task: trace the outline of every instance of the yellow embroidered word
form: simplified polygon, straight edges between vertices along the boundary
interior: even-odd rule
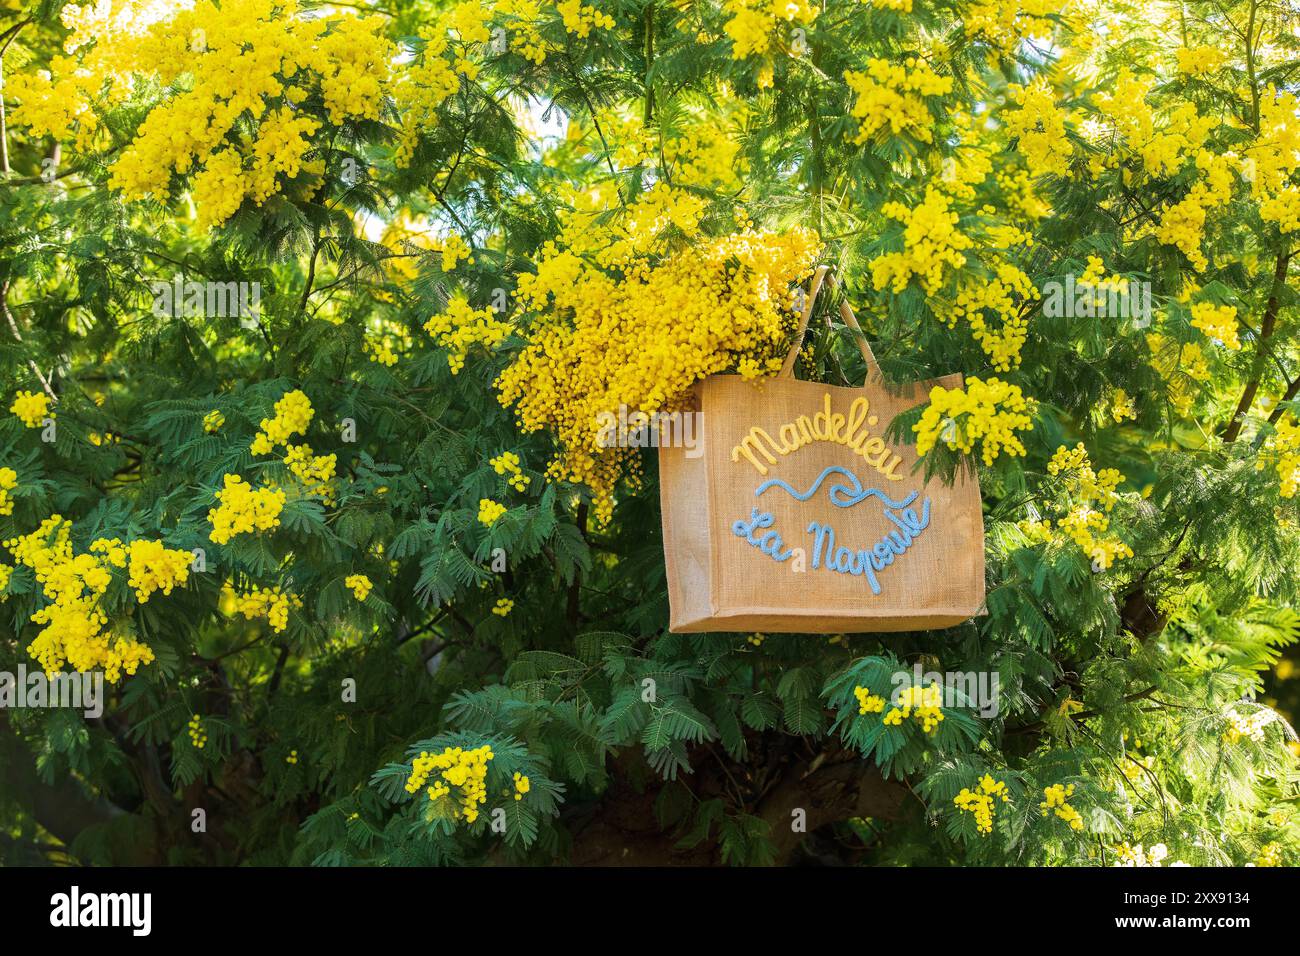
[[[760,454],[768,464],[777,464],[777,459],[772,452],[784,456],[816,441],[826,441],[846,446],[891,481],[903,480],[903,475],[895,473],[901,463],[901,457],[891,454],[883,439],[872,435],[870,428],[878,423],[878,417],[869,413],[869,401],[864,397],[857,398],[850,406],[848,415],[831,412],[831,396],[828,392],[824,396],[824,409],[811,416],[799,416],[794,422],[783,424],[777,431],[778,439],[774,439],[765,429],[755,426],[731,451],[731,461],[738,462],[743,455],[764,477],[769,470],[759,459]]]

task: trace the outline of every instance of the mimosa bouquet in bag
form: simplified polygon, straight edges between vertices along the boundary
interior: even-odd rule
[[[659,447],[664,544],[672,630],[827,632],[920,629],[956,624],[979,611],[983,601],[983,530],[978,487],[972,475],[959,476],[950,484],[914,475],[919,449],[886,438],[894,417],[925,402],[935,384],[960,389],[960,376],[888,388],[847,302],[840,306],[866,361],[868,382],[856,389],[795,380],[794,364],[829,269],[814,267],[820,244],[815,234],[799,229],[784,233],[740,233],[707,241],[619,279],[558,253],[519,287],[523,302],[556,316],[498,379],[501,400],[516,407],[523,430],[549,429],[559,442],[547,476],[590,488],[593,520],[598,526],[611,519],[620,482],[637,486],[642,447]]]
[[[960,375],[886,389],[875,359],[846,301],[840,306],[866,361],[868,381],[858,389],[795,380],[793,369],[813,307],[829,270],[822,266],[813,279],[795,342],[777,376],[750,383],[738,375],[712,375],[695,386],[701,433],[700,454],[661,444],[659,452],[661,499],[672,631],[854,632],[916,630],[950,626],[979,613],[984,600],[983,524],[978,484],[973,476],[958,474],[951,484],[914,475],[917,448],[892,442],[886,436],[894,417],[925,402],[932,386],[961,387]]]

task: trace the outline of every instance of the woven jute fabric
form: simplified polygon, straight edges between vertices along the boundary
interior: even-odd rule
[[[960,375],[899,387],[882,385],[875,361],[852,320],[868,363],[868,383],[858,389],[794,380],[791,361],[782,376],[749,382],[736,375],[714,375],[694,387],[701,439],[694,449],[661,445],[658,456],[671,631],[846,633],[934,629],[957,624],[981,612],[985,596],[982,508],[975,477],[960,474],[953,483],[923,480],[914,446],[893,444],[885,436],[893,417],[926,401],[932,386],[960,387]],[[804,316],[805,326],[825,271],[819,269]]]

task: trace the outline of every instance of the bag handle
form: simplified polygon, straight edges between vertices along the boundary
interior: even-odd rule
[[[817,297],[823,284],[828,281],[833,287],[835,283],[829,265],[822,265],[817,268],[810,287],[795,339],[777,378],[789,378],[793,376],[795,362],[802,346]],[[866,363],[868,381],[883,381],[883,373],[852,309],[846,299],[841,298],[839,309],[841,317],[854,333],[854,339]],[[831,327],[829,315],[826,324]]]

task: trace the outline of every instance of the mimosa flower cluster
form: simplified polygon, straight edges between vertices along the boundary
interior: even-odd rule
[[[1141,781],[1152,779],[1154,760],[1153,756],[1138,757],[1130,753],[1125,756],[1120,768],[1127,781],[1131,784],[1135,784]]]
[[[1230,709],[1226,715],[1227,727],[1223,736],[1227,742],[1235,744],[1245,740],[1257,743],[1264,741],[1266,728],[1278,718],[1276,712],[1267,707],[1262,707],[1245,714],[1236,709]]]
[[[77,554],[72,545],[73,523],[56,514],[43,521],[35,532],[3,542],[18,564],[31,568],[49,603],[32,614],[31,620],[43,626],[26,651],[39,662],[47,674],[53,675],[66,664],[81,672],[101,668],[108,683],[116,683],[123,673],[134,674],[139,666],[155,660],[151,648],[131,638],[106,632],[109,618],[99,603],[112,580],[112,569],[125,565],[127,551],[117,543],[100,540],[93,543],[88,551]],[[140,582],[158,580],[142,568]],[[176,581],[169,567],[162,571],[167,580]],[[139,553],[150,554],[151,547]]]
[[[1133,557],[1132,549],[1119,538],[1103,536],[1109,527],[1109,513],[1120,499],[1116,489],[1125,477],[1116,469],[1104,469],[1099,472],[1094,471],[1085,447],[1080,443],[1071,450],[1062,445],[1054,454],[1048,465],[1048,474],[1062,477],[1074,507],[1059,521],[1059,527],[1090,559],[1096,569],[1109,569],[1117,558]]]
[[[52,417],[49,410],[49,397],[43,393],[35,393],[28,391],[18,391],[10,407],[9,411],[19,418],[27,428],[40,428],[45,419]]]
[[[1093,470],[1088,453],[1081,441],[1072,449],[1062,446],[1057,449],[1047,467],[1048,473],[1053,476],[1063,476],[1072,494],[1091,503],[1100,504],[1108,513],[1119,499],[1116,489],[1123,480],[1123,475],[1116,469],[1103,469],[1100,473]]]
[[[988,0],[972,4],[965,15],[965,27],[969,36],[981,38],[1004,55],[1010,55],[1027,39],[1045,41],[1051,38],[1055,25],[1049,17],[1060,14],[1063,4],[1058,0],[1017,0],[1010,2],[1003,0]]]
[[[192,556],[189,552],[177,549],[168,549],[160,541],[134,540],[127,548],[129,567],[129,585],[135,589],[137,601],[143,605],[155,591],[161,591],[165,596],[188,580]]]
[[[565,449],[551,461],[546,477],[579,480],[595,489],[595,517],[604,521],[612,508],[612,487],[624,472],[635,478],[632,456],[597,448],[597,416],[604,406],[660,407],[670,399],[655,393],[647,372],[682,338],[702,339],[683,322],[718,308],[742,324],[782,307],[767,276],[755,277],[759,313],[742,296],[728,301],[706,297],[729,250],[714,240],[715,255],[705,264],[689,261],[695,253],[668,249],[673,234],[696,238],[708,207],[699,190],[737,190],[737,144],[715,117],[695,116],[657,144],[639,117],[624,110],[601,114],[602,128],[616,134],[614,158],[627,167],[667,163],[673,178],[655,176],[648,190],[626,200],[614,182],[565,183],[556,189],[560,233],[558,241],[545,243],[536,259],[536,273],[520,276],[517,291],[522,312],[536,316],[541,333],[497,381],[503,403],[510,404],[517,388],[521,424],[530,430],[550,425]],[[474,309],[462,295],[454,295],[445,312],[430,319],[424,328],[446,352],[452,373],[458,373],[472,352],[492,350],[523,327],[488,308]],[[773,372],[780,364],[769,335],[758,354],[740,354],[695,374],[690,380],[730,367],[749,378]],[[767,269],[763,250],[749,251],[750,238],[741,233],[729,241],[744,263]],[[494,466],[515,490],[524,490],[529,479],[494,458]],[[580,372],[576,350],[590,347],[603,362]],[[672,303],[688,297],[689,285],[697,286],[689,312],[671,315]],[[563,148],[577,148],[589,135],[572,125]],[[680,286],[666,303],[659,291],[673,282]],[[691,382],[685,381],[672,390],[678,400]],[[740,115],[743,109],[728,101],[721,107]],[[631,363],[618,362],[629,351],[637,355]],[[771,239],[778,256],[784,239]],[[620,369],[613,382],[605,368]],[[495,520],[489,509],[484,523]]]
[[[1052,523],[1049,519],[1030,517],[1017,522],[1017,526],[1029,545],[1048,543],[1053,540]]]
[[[1201,117],[1193,106],[1184,103],[1166,114],[1159,113],[1148,101],[1154,82],[1153,77],[1139,77],[1125,67],[1115,81],[1115,90],[1098,96],[1098,111],[1112,123],[1112,131],[1120,140],[1115,144],[1120,157],[1139,160],[1143,171],[1150,176],[1168,176],[1182,168],[1200,150],[1213,124],[1211,120]]]
[[[455,747],[445,748],[441,754],[422,753],[413,760],[411,773],[405,786],[407,793],[414,794],[423,788],[436,771],[435,781],[426,788],[428,799],[436,804],[445,798],[452,800],[452,816],[474,823],[479,814],[479,805],[487,801],[486,777],[488,765],[494,757],[491,747],[486,745],[472,750]]]
[[[1191,306],[1191,325],[1201,331],[1208,337],[1219,342],[1225,347],[1231,350],[1240,350],[1241,346],[1238,336],[1236,307],[1228,305],[1216,305],[1212,303],[1202,302]]]
[[[274,405],[274,417],[270,419],[263,419],[260,424],[261,431],[256,435],[250,449],[254,455],[262,455],[272,453],[277,445],[287,445],[290,439],[296,435],[305,434],[314,416],[314,410],[308,397],[300,390],[293,390],[282,396]]]
[[[995,798],[1007,803],[1009,799],[1005,782],[995,780],[991,775],[985,774],[974,790],[963,788],[954,798],[953,803],[959,810],[973,814],[978,832],[984,836],[993,832]]]
[[[544,0],[498,0],[494,8],[508,32],[510,37],[510,48],[535,65],[542,65],[547,57],[562,48],[543,37],[540,27],[543,21],[542,12]]]
[[[317,456],[308,443],[291,444],[291,439],[297,435],[305,434],[314,416],[314,410],[308,397],[300,390],[292,390],[281,397],[274,405],[274,417],[260,421],[260,429],[249,448],[255,455],[272,454],[279,445],[284,447],[284,463],[299,482],[303,493],[320,498],[328,505],[334,502],[334,482],[337,466],[337,456],[333,454]],[[284,492],[266,490],[268,494],[279,494],[283,505]]]
[[[1067,823],[1072,830],[1079,831],[1083,830],[1084,824],[1082,817],[1074,807],[1068,803],[1068,799],[1073,795],[1075,789],[1073,784],[1066,785],[1056,784],[1044,788],[1044,799],[1040,804],[1041,814],[1045,817],[1052,813]]]
[[[1279,493],[1282,498],[1293,498],[1300,489],[1300,425],[1291,415],[1283,415],[1276,424],[1274,431],[1269,434],[1262,445],[1260,457],[1255,466],[1261,470],[1271,462],[1274,466],[1280,482]]]
[[[930,403],[913,429],[917,436],[917,454],[924,457],[941,439],[947,446],[968,455],[979,441],[983,462],[988,466],[1003,452],[1011,456],[1023,456],[1026,450],[1016,432],[1032,429],[1033,401],[1024,397],[1018,387],[994,378],[984,381],[972,376],[966,379],[966,389],[934,386],[930,393]]]
[[[1284,864],[1282,845],[1275,841],[1262,846],[1254,866],[1261,867],[1278,867]]]
[[[1166,209],[1156,233],[1157,240],[1175,246],[1185,254],[1196,271],[1203,272],[1207,267],[1208,261],[1201,247],[1208,211],[1226,204],[1231,197],[1231,158],[1217,156],[1205,150],[1196,153],[1196,165],[1206,174],[1205,178],[1194,183],[1187,195],[1180,202]]]
[[[614,486],[636,457],[627,449],[601,447],[601,414],[623,407],[648,414],[684,410],[690,386],[709,375],[735,370],[748,358],[767,371],[778,367],[788,345],[795,285],[808,277],[820,245],[815,234],[798,228],[786,233],[745,232],[703,241],[656,264],[638,261],[620,278],[608,275],[573,254],[552,249],[539,264],[536,276],[521,278],[518,291],[527,308],[541,315],[529,344],[497,379],[502,404],[516,407],[519,425],[526,433],[548,427],[563,447],[547,468],[547,477],[584,483],[594,491],[594,515],[602,524],[612,515]]]
[[[563,48],[542,36],[542,27],[557,16],[568,34],[580,39],[588,37],[593,30],[613,30],[615,19],[595,7],[573,0],[498,0],[493,4],[475,0],[464,0],[444,10],[418,31],[419,41],[413,59],[394,76],[391,93],[403,121],[397,145],[397,160],[400,165],[409,165],[422,132],[438,125],[440,107],[461,89],[463,81],[474,82],[480,71],[479,53],[494,37],[489,25],[498,22],[505,31],[508,47],[538,66],[551,54]]]
[[[1009,98],[1020,108],[1004,112],[1007,134],[1017,140],[1017,149],[1025,156],[1028,166],[1038,174],[1049,173],[1063,176],[1068,173],[1072,149],[1067,134],[1065,112],[1058,107],[1051,85],[1045,80],[1040,80],[1027,87],[1013,86],[1009,89]]]
[[[415,55],[393,92],[395,103],[407,120],[399,136],[396,158],[399,165],[406,166],[411,163],[423,129],[435,127],[439,120],[439,110],[445,101],[460,90],[462,73],[477,73],[477,66],[457,54],[450,33],[453,18],[459,11],[457,7],[444,13],[432,23],[422,25],[417,33],[421,44],[416,46]],[[463,42],[484,42],[490,36],[483,22],[468,24]]]
[[[398,362],[398,356],[386,339],[380,338],[369,338],[364,342],[363,347],[370,360],[387,367],[394,367]]]
[[[316,456],[308,443],[287,446],[284,462],[301,484],[304,492],[309,495],[321,498],[326,504],[333,504],[335,499],[333,483],[337,466],[337,455],[332,454]]]
[[[1190,48],[1180,48],[1175,50],[1176,68],[1178,73],[1190,76],[1199,76],[1215,72],[1223,64],[1225,57],[1223,53],[1214,46],[1199,46]]]
[[[874,694],[866,687],[856,686],[853,693],[859,704],[858,715],[865,715],[869,713],[882,713],[886,703],[883,697]]]
[[[660,180],[630,201],[624,201],[615,183],[606,182],[579,189],[569,184],[559,189],[561,230],[559,245],[548,243],[543,247],[541,260],[554,270],[569,268],[567,261],[558,252],[561,247],[567,256],[588,257],[601,267],[631,271],[646,258],[666,251],[665,240],[675,232],[688,236],[696,236],[709,204],[698,192]],[[697,175],[704,175],[722,161],[715,158],[692,167]],[[704,187],[723,185],[714,181],[689,184]]]
[[[1265,89],[1260,102],[1260,135],[1248,153],[1247,168],[1252,194],[1259,204],[1261,218],[1276,225],[1284,235],[1300,231],[1300,186],[1294,180],[1294,175],[1300,167],[1300,101],[1293,92],[1281,92],[1271,85]]]
[[[352,590],[354,598],[358,601],[364,602],[372,589],[373,585],[368,576],[361,574],[353,574],[346,577],[344,583],[346,587]]]
[[[530,478],[522,473],[519,456],[512,452],[506,451],[488,461],[496,473],[496,474],[507,477],[507,483],[515,490],[521,492],[525,491],[530,483]]]
[[[587,37],[593,29],[613,29],[615,25],[613,18],[593,7],[581,4],[579,0],[561,0],[555,4],[556,11],[560,14],[568,32],[581,39]]]
[[[536,259],[536,276],[525,274],[517,280],[523,309],[546,310],[545,289],[575,282],[584,269],[616,270],[626,277],[681,249],[680,238],[696,239],[710,204],[705,195],[713,191],[733,195],[743,190],[738,144],[730,133],[729,124],[744,122],[748,107],[733,97],[723,96],[711,111],[693,110],[672,135],[658,136],[640,117],[625,109],[602,111],[602,128],[617,136],[612,158],[626,170],[642,169],[652,185],[629,199],[616,182],[606,179],[576,183],[567,180],[556,188],[560,234],[556,241],[545,243]],[[593,137],[577,126],[571,127],[564,146],[557,151],[606,149],[608,140],[602,132]],[[753,227],[742,213],[735,218],[740,229]],[[665,163],[667,175],[657,169]]]
[[[895,135],[905,133],[927,144],[932,141],[933,117],[925,99],[945,96],[953,91],[953,77],[938,75],[925,61],[909,58],[901,64],[874,57],[868,61],[865,72],[846,71],[843,78],[857,97],[849,112],[860,122],[854,143],[860,145],[869,141],[885,126]]]
[[[484,526],[491,527],[508,509],[503,505],[493,500],[484,498],[480,500],[479,504],[478,519]]]
[[[1020,365],[1021,350],[1028,333],[1027,311],[1038,296],[1031,280],[1021,269],[1005,262],[997,264],[994,276],[986,281],[964,283],[949,313],[945,317],[951,329],[962,319],[968,323],[974,336],[988,356],[995,370],[1004,372]],[[996,315],[1000,324],[994,328],[986,319],[986,310]]]
[[[514,791],[514,799],[518,801],[522,800],[524,795],[530,791],[531,786],[529,777],[517,771],[513,775]]]
[[[914,277],[928,295],[938,292],[945,280],[945,267],[954,271],[963,269],[967,261],[963,251],[973,246],[973,240],[958,229],[960,215],[951,209],[952,199],[937,189],[928,188],[922,203],[912,210],[897,202],[886,203],[881,209],[883,215],[904,224],[904,251],[883,254],[871,262],[873,285],[877,291],[887,288],[896,293],[903,292]]]
[[[1088,255],[1086,268],[1076,283],[1076,297],[1080,290],[1092,290],[1092,297],[1083,297],[1083,302],[1093,307],[1094,314],[1101,314],[1102,304],[1107,302],[1107,293],[1111,291],[1122,292],[1127,291],[1128,281],[1125,277],[1115,274],[1107,275],[1104,260],[1097,255]]]
[[[192,745],[195,749],[202,750],[206,745],[208,737],[203,727],[201,716],[194,714],[190,719],[187,726],[187,732]]]
[[[380,16],[302,16],[297,0],[199,0],[192,8],[178,7],[172,16],[102,37],[54,65],[60,75],[47,79],[16,76],[17,122],[57,136],[75,125],[79,144],[86,147],[99,128],[93,112],[102,85],[112,103],[122,100],[142,76],[156,75],[162,86],[175,91],[154,106],[111,169],[110,183],[129,199],[167,198],[178,177],[189,177],[201,225],[217,225],[229,218],[246,200],[260,205],[301,174],[324,124],[299,110],[309,97],[319,97],[330,123],[379,118],[397,46],[384,36],[386,21]]]
[[[1232,196],[1239,159],[1234,153],[1217,154],[1207,147],[1208,138],[1218,123],[1214,118],[1200,115],[1194,105],[1186,102],[1166,111],[1159,111],[1148,101],[1155,78],[1139,78],[1129,69],[1121,70],[1112,90],[1097,96],[1098,113],[1108,122],[1113,142],[1108,144],[1106,164],[1123,168],[1127,185],[1136,186],[1145,177],[1170,178],[1185,169],[1194,169],[1197,175],[1186,195],[1164,208],[1154,234],[1159,242],[1178,248],[1197,272],[1205,271],[1208,262],[1201,246],[1209,212],[1225,206]],[[1099,169],[1094,159],[1093,172]]]
[[[247,620],[264,619],[270,624],[274,632],[282,632],[287,628],[289,611],[303,608],[303,603],[299,595],[278,586],[266,588],[254,585],[248,592],[236,595],[234,607]]]
[[[730,18],[724,26],[724,32],[733,41],[732,58],[740,61],[751,56],[766,56],[774,45],[774,36],[780,27],[791,24],[805,26],[812,24],[819,12],[819,6],[803,0],[723,0],[723,10]]]
[[[11,493],[18,485],[17,472],[8,467],[0,467],[0,516],[12,515],[14,511],[14,500]]]
[[[128,199],[167,198],[178,184],[188,179],[201,226],[220,225],[246,202],[260,205],[301,178],[318,177],[325,169],[316,156],[328,129],[350,121],[380,120],[387,103],[394,103],[402,118],[397,151],[399,163],[409,162],[421,132],[437,124],[439,107],[479,70],[467,53],[487,42],[494,7],[473,0],[456,4],[423,28],[417,57],[404,61],[382,15],[306,15],[296,0],[199,0],[160,17],[155,6],[133,2],[122,3],[107,20],[99,12],[109,4],[65,9],[64,22],[73,29],[66,56],[53,57],[49,73],[19,73],[9,78],[15,124],[85,149],[103,139],[102,111],[121,103],[150,76],[169,92],[155,103],[111,170],[110,183]],[[502,2],[502,17],[540,19],[543,6],[575,36],[586,37],[593,28],[611,29],[613,18],[576,0],[532,5]],[[314,118],[303,110],[303,103],[318,98],[323,116]]]
[[[1164,333],[1147,333],[1145,340],[1151,353],[1151,366],[1165,379],[1168,401],[1179,415],[1188,416],[1200,393],[1202,387],[1211,377],[1208,361],[1200,344],[1196,342],[1181,343]]]
[[[456,296],[449,301],[446,311],[431,318],[424,325],[424,329],[442,347],[448,351],[448,363],[452,374],[457,374],[463,369],[467,355],[478,346],[488,351],[501,344],[512,331],[511,324],[500,319],[492,308],[473,309],[464,297]]]
[[[1114,848],[1117,859],[1113,865],[1117,867],[1161,867],[1169,855],[1169,851],[1165,844],[1157,843],[1146,849],[1140,843],[1132,847],[1127,841]],[[1169,866],[1180,866],[1185,865],[1172,860]]]
[[[287,499],[284,491],[268,488],[253,488],[238,474],[228,474],[223,477],[223,488],[215,493],[219,506],[209,510],[208,517],[212,527],[209,537],[214,542],[226,545],[234,535],[271,530],[279,526],[279,516]]]
[[[926,686],[916,685],[902,690],[899,694],[898,705],[890,709],[883,718],[883,723],[887,726],[902,726],[903,722],[910,717],[921,724],[923,733],[930,734],[937,730],[939,723],[945,719],[942,710],[943,690],[937,683]]]

